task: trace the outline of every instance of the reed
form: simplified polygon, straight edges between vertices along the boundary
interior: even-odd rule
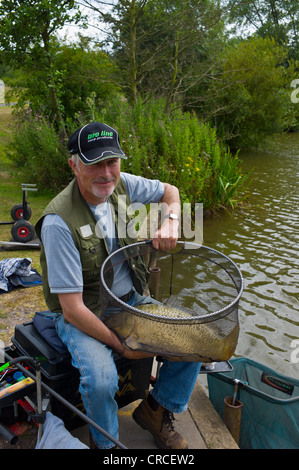
[[[173,108],[165,113],[165,101],[161,99],[152,99],[142,103],[141,98],[132,108],[123,98],[113,98],[103,107],[92,105],[93,120],[105,122],[118,130],[123,150],[130,157],[122,163],[122,170],[152,179],[156,179],[176,185],[180,191],[182,203],[190,203],[193,208],[195,203],[203,203],[205,213],[236,207],[244,197],[245,185],[248,181],[248,175],[243,174],[241,163],[237,154],[233,155],[228,148],[217,139],[216,130],[206,123],[200,121],[195,114]],[[65,143],[61,142],[54,129],[42,116],[31,116],[27,109],[28,115],[12,130],[12,140],[13,150],[10,155],[11,160],[27,179],[36,182],[40,188],[57,191],[67,184],[72,176],[67,162],[68,154]],[[88,122],[81,121],[71,125],[76,128]]]
[[[97,119],[106,121],[119,130],[122,148],[130,158],[123,163],[122,169],[130,173],[139,174],[146,177],[161,180],[176,185],[180,191],[182,203],[187,202],[192,204],[203,203],[205,213],[216,212],[221,209],[233,208],[244,200],[249,179],[249,175],[244,173],[237,152],[234,156],[228,147],[217,139],[216,130],[206,123],[200,121],[194,113],[184,112],[180,109],[172,109],[166,114],[164,99],[150,100],[145,103],[139,100],[132,109],[126,101],[111,102],[109,109],[105,108],[105,113],[98,112]]]

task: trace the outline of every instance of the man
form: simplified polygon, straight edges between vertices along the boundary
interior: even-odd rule
[[[117,336],[101,322],[100,283],[100,267],[107,254],[131,242],[117,236],[117,201],[120,196],[125,197],[127,206],[135,202],[145,204],[159,202],[166,203],[169,210],[160,228],[153,237],[153,245],[155,249],[167,250],[175,248],[178,236],[180,199],[177,188],[171,185],[120,172],[120,160],[127,158],[121,149],[117,131],[102,123],[94,122],[79,129],[70,137],[68,147],[72,156],[69,163],[75,174],[74,180],[48,205],[36,226],[37,233],[42,241],[41,261],[45,299],[50,310],[56,313],[56,327],[59,335],[71,354],[73,365],[80,370],[80,391],[87,415],[113,436],[118,439],[117,404],[114,399],[118,386],[118,376],[113,357],[114,351],[128,359],[137,359],[150,356],[146,353],[126,349]],[[173,413],[186,410],[201,364],[165,361],[160,370],[160,375],[152,392],[136,409],[133,416],[137,423],[152,433],[159,447],[173,449],[187,448],[187,441],[173,428]],[[141,292],[137,292],[136,273],[125,266],[116,273],[111,290],[118,297],[132,305],[146,301]],[[112,448],[113,443],[91,427],[92,438],[98,448]],[[104,236],[99,238],[98,226]]]

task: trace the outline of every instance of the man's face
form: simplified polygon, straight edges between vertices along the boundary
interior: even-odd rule
[[[78,167],[70,158],[69,162],[77,178],[79,188],[85,200],[90,203],[96,205],[105,201],[113,192],[120,178],[120,158],[112,158],[90,165],[84,165],[80,160]]]

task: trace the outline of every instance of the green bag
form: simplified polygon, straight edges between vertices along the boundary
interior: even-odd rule
[[[234,392],[235,380],[239,380],[237,399],[243,403],[239,443],[239,447],[245,449],[299,449],[299,381],[278,373],[266,366],[247,358],[230,359],[233,370],[227,373],[208,374],[209,397],[214,407],[223,419],[224,407],[224,397],[233,396]]]

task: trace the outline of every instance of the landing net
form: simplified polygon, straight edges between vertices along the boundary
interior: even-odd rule
[[[230,258],[212,248],[187,242],[178,242],[176,249],[170,252],[155,250],[149,240],[124,247],[109,255],[101,267],[101,283],[102,319],[108,327],[117,333],[129,349],[150,352],[164,357],[170,360],[207,362],[226,361],[232,356],[236,348],[239,334],[238,306],[243,287],[243,280],[240,270]],[[114,274],[122,264],[131,268],[136,276],[135,285],[139,286],[140,273],[145,274],[147,282],[142,294],[149,296],[145,301],[151,303],[133,305],[137,295],[123,301],[111,291]]]

